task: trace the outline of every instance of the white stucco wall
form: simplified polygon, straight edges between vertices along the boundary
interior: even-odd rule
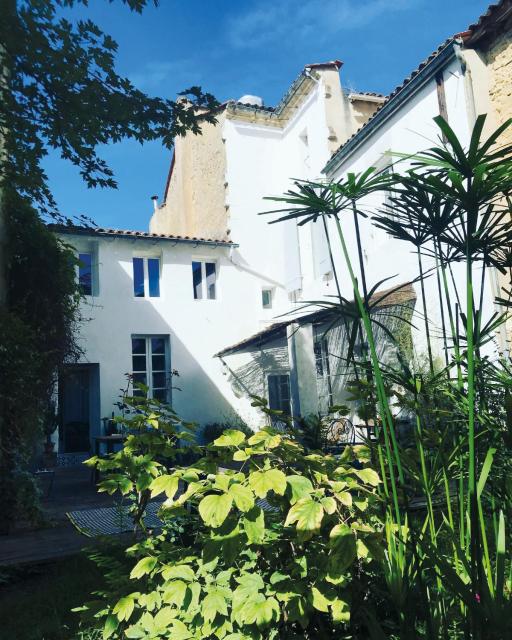
[[[279,196],[292,186],[291,179],[317,179],[330,154],[324,80],[320,80],[315,90],[311,93],[284,130],[240,122],[235,119],[226,119],[223,133],[227,158],[226,180],[228,184],[227,197],[231,238],[241,246],[238,252],[240,262],[260,275],[262,285],[268,284],[276,287],[274,315],[290,310],[287,287],[288,272],[286,252],[296,231],[294,222],[269,225],[269,221],[277,216],[257,216],[260,212],[280,208],[280,203],[263,200],[267,196]],[[300,228],[298,232],[300,236],[302,289],[313,276],[310,229]]]
[[[82,235],[65,234],[63,238],[79,251],[90,251],[93,242],[96,247],[99,279],[98,296],[87,296],[81,307],[82,319],[79,329],[80,342],[85,352],[81,362],[99,364],[101,399],[101,416],[110,416],[125,381],[124,374],[131,371],[131,335],[169,335],[171,367],[180,373],[172,382],[182,390],[172,392],[172,405],[184,419],[205,423],[231,419],[235,411],[254,425],[255,412],[245,398],[236,398],[221,362],[213,355],[223,348],[251,335],[259,328],[262,315],[260,280],[238,269],[229,258],[235,250],[221,245],[214,246],[139,238],[135,239],[107,236],[89,238]],[[132,257],[161,257],[160,297],[135,298],[133,292]],[[195,300],[193,296],[191,262],[200,259],[217,262],[217,299]]]
[[[344,160],[341,165],[327,176],[329,180],[339,180],[350,172],[358,173],[378,164],[382,157],[389,151],[412,154],[427,148],[439,141],[439,130],[433,121],[439,110],[435,78],[432,78],[415,94],[401,105],[399,109]],[[365,256],[365,266],[369,288],[384,278],[396,276],[381,286],[385,288],[410,280],[418,275],[417,259],[413,245],[392,238],[385,232],[374,227],[369,219],[359,219]],[[463,75],[458,60],[451,60],[443,71],[448,117],[448,121],[464,146],[469,140],[470,128]],[[434,325],[431,332],[436,338],[436,353],[441,356],[441,321],[436,277],[429,277],[425,281],[428,314]],[[347,270],[341,257],[341,252],[334,223],[330,221],[329,230],[335,245],[336,263],[343,295],[352,298],[352,290]],[[421,312],[421,295],[419,282],[415,286],[418,301],[416,307],[414,343],[417,352],[423,355],[426,351],[426,343]],[[351,214],[347,214],[342,224],[355,271],[359,273],[354,227]],[[359,203],[370,212],[375,211],[383,203],[383,194],[374,194]],[[486,318],[493,312],[491,279],[493,273],[488,273],[484,303]],[[463,300],[465,295],[465,274],[463,265],[453,265],[456,282]],[[407,163],[394,163],[395,171],[407,168]],[[434,266],[433,260],[424,259],[425,269]],[[479,288],[476,284],[477,296]]]

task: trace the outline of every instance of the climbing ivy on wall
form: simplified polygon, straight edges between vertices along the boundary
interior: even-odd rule
[[[0,498],[2,505],[0,520],[0,528],[6,530],[16,516],[33,518],[37,516],[36,492],[30,475],[24,470],[42,436],[42,418],[46,402],[53,391],[58,371],[65,361],[73,359],[78,353],[74,330],[80,297],[75,280],[75,268],[76,260],[72,251],[50,232],[27,201],[11,191],[5,194],[9,237],[7,308],[0,314],[0,402],[3,419],[3,427],[0,437]]]

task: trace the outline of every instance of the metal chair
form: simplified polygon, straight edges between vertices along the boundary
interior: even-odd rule
[[[356,435],[353,423],[347,417],[339,417],[341,418],[336,418],[331,421],[326,431],[325,438],[326,444],[325,448],[328,453],[341,453],[346,446],[355,444]]]

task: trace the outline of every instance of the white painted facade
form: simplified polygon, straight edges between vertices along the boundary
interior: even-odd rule
[[[220,243],[92,232],[64,236],[79,252],[94,247],[99,287],[83,304],[80,335],[84,350],[83,362],[98,365],[99,406],[91,417],[91,436],[100,432],[100,417],[109,416],[127,372],[131,372],[131,336],[167,336],[171,368],[179,372],[171,399],[175,410],[185,418],[203,424],[210,422],[232,422],[237,414],[254,429],[261,425],[261,416],[250,404],[249,392],[269,396],[268,375],[290,374],[293,410],[300,404],[303,413],[315,413],[319,406],[319,390],[315,388],[314,328],[305,322],[296,333],[288,331],[218,359],[214,355],[283,319],[279,316],[296,308],[295,302],[305,302],[336,293],[321,223],[297,227],[294,221],[269,225],[270,216],[258,216],[262,211],[279,208],[279,203],[263,200],[268,195],[281,195],[292,186],[292,179],[322,179],[322,170],[332,155],[332,134],[326,102],[331,92],[320,76],[282,128],[264,123],[255,110],[252,122],[246,111],[238,118],[236,112],[222,121],[226,166],[225,185],[227,234],[235,245]],[[432,145],[439,133],[431,118],[439,114],[436,80],[426,65],[403,101],[399,91],[373,118],[380,123],[365,137],[369,124],[344,145],[350,148],[337,165],[331,162],[323,179],[338,180],[350,172],[361,172],[371,165],[382,169],[391,151],[413,154]],[[411,280],[419,274],[412,246],[395,240],[365,220],[360,221],[369,287],[386,278],[396,276],[380,286],[381,290]],[[442,68],[449,122],[463,142],[467,143],[474,113],[467,81],[458,58],[451,54]],[[136,298],[133,294],[132,257],[160,257],[160,298]],[[217,266],[217,299],[194,300],[192,284],[192,260],[214,261]],[[441,356],[440,324],[436,278],[426,280],[427,302],[434,326],[431,334],[438,337],[436,353]],[[332,220],[329,225],[342,294],[351,300],[352,289]],[[354,266],[358,272],[355,237],[351,213],[342,222]],[[419,356],[426,352],[422,318],[416,315],[413,344]],[[486,282],[486,314],[491,314],[494,282]],[[364,204],[370,211],[382,204],[383,194],[371,196]],[[263,308],[262,289],[272,289],[272,308]],[[338,103],[340,122],[345,118],[346,97]],[[380,117],[392,103],[398,106],[387,119]],[[462,285],[465,276],[455,267],[455,277]],[[419,284],[415,284],[418,312],[421,300]],[[251,378],[251,389],[243,382]]]
[[[412,155],[440,142],[440,130],[432,119],[440,113],[438,100],[436,78],[424,70],[425,82],[399,105],[395,112],[379,126],[359,145],[353,147],[353,151],[342,158],[337,166],[327,171],[326,179],[336,181],[342,179],[349,173],[360,173],[372,166],[382,169],[389,162],[390,152],[395,152]],[[414,245],[394,239],[384,231],[373,226],[369,218],[359,219],[365,258],[365,269],[370,287],[385,278],[394,277],[382,286],[386,288],[412,279],[420,275]],[[439,70],[443,75],[447,117],[449,123],[464,147],[468,146],[475,117],[477,113],[473,99],[474,93],[463,70],[460,59],[453,54]],[[431,324],[431,335],[434,339],[436,355],[442,359],[442,330],[437,279],[433,276],[425,279],[427,311]],[[414,322],[417,329],[413,331],[413,341],[417,355],[426,355],[426,341],[422,310],[420,283],[414,285],[417,295],[416,316]],[[496,272],[492,269],[487,269],[483,300],[485,319],[489,318],[495,310],[493,299],[496,294]],[[351,214],[348,214],[343,224],[349,251],[357,274],[359,273],[355,235]],[[465,266],[461,264],[452,264],[454,276],[461,299],[465,301]],[[361,201],[361,206],[370,213],[382,206],[384,201],[384,193],[376,193]],[[337,263],[343,295],[349,297],[351,289],[347,271],[340,259]],[[400,161],[395,155],[393,168],[401,173],[411,166],[411,161]],[[434,259],[423,258],[425,272],[436,267]],[[328,225],[331,238],[338,238],[332,220]],[[475,296],[479,296],[479,279],[477,274],[475,288]],[[454,289],[450,286],[452,299],[455,300]],[[336,256],[341,257],[338,242]],[[489,345],[489,351],[495,351],[495,345]],[[448,315],[445,307],[446,323],[448,328]]]
[[[249,402],[246,398],[236,399],[220,362],[213,355],[233,340],[242,339],[253,330],[256,318],[261,317],[261,292],[258,284],[234,266],[231,259],[234,248],[229,245],[142,237],[126,237],[92,232],[88,235],[82,233],[60,233],[64,240],[76,248],[77,253],[94,252],[93,296],[85,296],[81,308],[82,320],[79,327],[79,342],[84,352],[79,364],[97,366],[99,372],[99,395],[90,398],[91,438],[100,434],[100,418],[111,416],[120,395],[120,390],[125,384],[125,374],[132,372],[132,336],[163,336],[169,341],[168,369],[178,370],[179,378],[172,378],[172,385],[180,388],[172,390],[172,403],[176,411],[185,419],[203,424],[216,421],[233,421],[237,411],[244,418]],[[133,257],[160,258],[160,297],[134,297],[132,261]],[[215,299],[193,299],[192,261],[215,262],[217,275]]]

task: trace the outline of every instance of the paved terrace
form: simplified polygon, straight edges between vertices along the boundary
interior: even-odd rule
[[[36,530],[29,530],[18,522],[9,536],[0,536],[0,567],[43,562],[75,554],[88,545],[90,539],[79,533],[66,517],[66,512],[112,506],[114,502],[113,498],[104,494],[99,494],[91,480],[91,470],[82,465],[77,467],[56,467],[52,491],[43,500],[43,508],[48,521],[46,527]],[[47,492],[48,478],[40,480],[42,492]]]

